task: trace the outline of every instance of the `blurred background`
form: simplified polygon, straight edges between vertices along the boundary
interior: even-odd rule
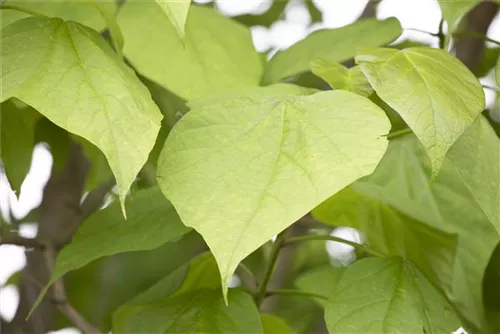
[[[361,17],[375,17],[382,19],[393,16],[398,18],[405,30],[403,34],[395,43],[420,43],[437,47],[439,39],[424,32],[437,33],[442,13],[436,0],[385,0],[376,2],[363,0],[315,0],[309,1],[301,0],[279,1],[265,0],[214,0],[213,5],[223,14],[241,21],[250,26],[255,47],[260,52],[267,54],[268,59],[276,52],[287,48],[316,30],[341,27],[351,23]],[[0,172],[0,214],[8,221],[9,205],[14,217],[21,219],[41,203],[42,190],[50,175],[52,160],[49,146],[40,143],[34,149],[31,167],[18,195],[13,192],[4,174]],[[15,246],[5,245],[0,247],[0,316],[9,321],[15,314],[19,299],[18,292],[15,283],[15,274],[25,266],[26,261],[23,248]],[[356,256],[352,247],[329,241],[321,245],[321,250],[333,265],[346,265],[355,260]],[[500,122],[500,107],[494,90],[485,89],[487,107],[490,111],[490,117]],[[337,236],[359,242],[361,237],[354,229],[339,227],[331,233]],[[496,14],[486,32],[487,36],[500,41],[500,15]],[[494,70],[482,71],[479,67],[476,72],[484,85],[496,86],[494,79]],[[496,61],[499,53],[499,47],[487,41],[484,55]],[[26,237],[35,237],[37,232],[36,223],[22,225],[21,234]],[[68,327],[53,333],[80,333],[76,328]],[[192,0],[196,3],[209,4],[212,0]],[[238,284],[238,278],[235,277],[233,284]]]

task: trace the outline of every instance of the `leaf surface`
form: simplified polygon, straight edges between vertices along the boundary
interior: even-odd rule
[[[187,265],[182,267],[127,303],[118,309],[113,316],[113,330],[117,333],[146,332],[153,333],[262,333],[260,318],[255,304],[249,294],[237,289],[230,289],[228,296],[230,303],[226,306],[220,292],[219,276],[216,263],[212,255],[207,253],[194,259]]]
[[[162,0],[155,0],[158,5],[159,5],[166,15],[176,30],[180,38],[183,39],[185,36],[185,26],[188,14],[189,7],[192,0],[180,0],[176,1]]]
[[[317,57],[326,57],[333,62],[342,62],[354,56],[359,49],[381,46],[389,43],[393,41],[401,35],[402,31],[399,21],[395,18],[391,18],[381,21],[370,19],[360,20],[350,25],[341,28],[320,30],[313,33],[289,48],[276,54],[266,66],[263,79],[263,83],[268,84],[274,83],[286,78],[309,70],[311,61]]]
[[[263,334],[293,334],[294,332],[285,322],[284,320],[274,315],[270,314],[261,314],[261,318],[263,329]]]
[[[398,112],[422,143],[426,149],[432,163],[432,177],[437,176],[446,153],[453,144],[475,120],[485,107],[484,93],[480,83],[476,78],[460,61],[443,50],[420,47],[406,49],[398,52],[394,50],[374,50],[375,55],[370,52],[356,56],[356,61],[381,99]]]
[[[118,20],[126,42],[124,49],[124,53],[138,71],[147,78],[153,80],[180,97],[189,100],[208,96],[215,93],[259,86],[262,68],[260,56],[254,49],[249,29],[218,13],[214,9],[191,6],[186,24],[186,34],[184,41],[180,39],[176,30],[155,3],[142,1],[138,2],[131,1],[125,3],[120,10]]]
[[[426,279],[424,275],[411,263],[397,257],[388,258],[366,258],[355,263],[346,270],[341,279],[325,310],[325,319],[329,332],[337,333],[449,333],[460,327],[460,322],[451,305]]]
[[[329,91],[306,96],[263,99],[259,101],[248,101],[247,97],[238,98],[191,111],[178,122],[168,137],[158,162],[157,180],[165,196],[171,200],[185,224],[194,228],[201,234],[214,254],[220,269],[224,290],[239,262],[273,236],[280,232],[328,197],[357,179],[372,172],[385,152],[387,141],[383,136],[389,131],[390,124],[383,111],[367,99],[346,91]]]
[[[32,106],[57,125],[88,140],[104,153],[116,178],[122,203],[131,184],[147,159],[158,133],[162,116],[147,90],[138,79],[130,68],[120,61],[103,38],[96,32],[75,22],[32,17],[17,21],[2,30],[2,51],[1,97],[2,101],[14,96]]]
[[[481,1],[475,0],[463,0],[459,1],[439,0],[438,2],[441,9],[442,15],[444,19],[448,25],[448,31],[454,32],[458,26],[462,17],[469,12],[472,8],[476,6]]]

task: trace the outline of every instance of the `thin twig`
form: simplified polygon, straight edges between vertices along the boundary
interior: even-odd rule
[[[252,295],[256,294],[258,289],[258,285],[254,275],[248,267],[242,263],[241,262],[236,270],[237,275],[239,276],[241,280],[248,289]]]
[[[281,232],[276,238],[276,240],[274,241],[269,262],[265,272],[264,277],[261,283],[257,297],[256,296],[257,305],[261,306],[260,305],[266,296],[266,292],[267,286],[271,278],[282,245],[284,241],[284,232]]]
[[[495,40],[488,37],[480,33],[470,32],[457,32],[452,34],[453,37],[464,38],[472,38],[484,40],[484,41],[493,43],[500,46],[500,41]]]
[[[299,296],[314,298],[320,298],[318,299],[328,300],[328,298],[322,295],[299,290],[289,289],[271,289],[266,292],[266,296],[278,295]]]
[[[283,245],[284,247],[297,242],[317,240],[321,240],[334,241],[352,246],[353,247],[364,251],[374,256],[380,257],[384,257],[386,255],[382,253],[369,248],[364,245],[354,242],[341,238],[330,235],[318,235],[310,234],[312,235],[307,235],[295,237],[289,239],[284,241]]]
[[[62,277],[54,282],[52,288],[53,294],[52,298],[51,298],[59,310],[78,328],[85,334],[100,334],[100,331],[96,328],[81,315],[68,301],[66,295],[64,283]],[[49,272],[53,272],[53,268],[55,267],[56,257],[57,253],[55,249],[51,247],[47,247],[44,253],[45,261]]]
[[[498,93],[500,93],[500,88],[498,87],[491,86],[487,85],[482,85],[482,87],[487,89],[492,90]]]
[[[37,240],[38,239],[31,238],[27,238],[20,236],[16,234],[5,234],[7,235],[0,236],[0,245],[14,245],[21,246],[27,248],[34,248],[38,249],[43,250],[45,249],[45,245]]]

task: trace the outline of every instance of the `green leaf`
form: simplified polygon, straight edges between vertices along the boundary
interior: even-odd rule
[[[224,292],[235,269],[240,261],[275,235],[283,230],[325,199],[357,179],[372,172],[385,152],[387,141],[383,136],[389,131],[390,124],[383,111],[367,99],[341,90],[317,93],[313,95],[250,101],[245,97],[235,99],[193,110],[181,119],[170,133],[158,162],[158,182],[165,196],[171,200],[185,224],[194,228],[201,234],[214,254],[220,269]]]
[[[45,15],[49,17],[60,18],[67,21],[75,21],[98,31],[105,29],[107,25],[106,21],[100,14],[93,5],[90,4],[94,1],[53,0],[36,1],[28,0],[5,0],[2,5],[6,6],[10,5]],[[21,18],[29,17],[30,16],[17,10],[0,10],[1,21],[8,20],[8,24]],[[116,12],[116,2],[112,1],[103,1],[98,5],[112,13]],[[6,22],[2,22],[2,26],[7,26]]]
[[[129,215],[126,221],[121,214],[119,203],[113,203],[105,209],[97,212],[88,218],[79,228],[76,232],[71,243],[64,247],[58,255],[55,268],[52,273],[51,279],[40,296],[39,301],[50,285],[68,272],[81,267],[99,258],[123,252],[150,250],[158,247],[187,233],[191,230],[183,225],[173,207],[164,197],[158,188],[150,188],[136,193],[133,199],[127,198],[128,211]]]
[[[390,18],[379,22],[375,19],[367,19],[358,21],[350,25],[336,29],[322,30],[314,32],[305,39],[297,43],[286,50],[277,53],[266,66],[263,81],[266,84],[274,83],[286,78],[309,70],[311,61],[317,57],[325,57],[333,62],[342,62],[354,56],[359,49],[384,45],[393,41],[401,35],[402,31],[399,21],[395,18]]]
[[[88,140],[104,153],[115,176],[119,187],[120,199],[123,203],[128,190],[152,149],[160,127],[161,116],[148,91],[137,78],[131,69],[118,59],[104,39],[96,32],[75,22],[34,17],[17,21],[2,30],[2,79],[1,95],[2,101],[14,96],[32,106],[57,125]]]
[[[448,295],[449,300],[455,300],[455,306],[467,325],[479,332],[488,332],[485,316],[481,286],[487,264],[494,249],[500,240],[500,236],[494,224],[486,215],[469,191],[449,158],[445,158],[442,170],[435,180],[429,184],[430,162],[420,142],[412,135],[407,135],[391,141],[384,157],[373,174],[355,183],[352,187],[361,194],[386,204],[407,218],[415,220],[448,234],[455,234],[459,236],[452,275],[440,284]],[[384,243],[383,235],[389,237],[393,236],[394,224],[379,225],[374,224],[364,231],[366,240],[379,240]],[[472,161],[477,159],[474,151],[469,151],[460,138],[453,146],[450,152],[456,150]],[[487,179],[497,185],[500,181],[495,175],[483,175],[482,178]],[[467,132],[476,132],[475,127],[481,125],[477,121],[462,137],[467,138]],[[476,162],[484,166],[490,163],[490,159]],[[379,217],[381,223],[387,222],[385,217]],[[420,248],[422,253],[427,252],[427,248]],[[438,276],[443,279],[447,276],[442,274]],[[439,261],[441,254],[433,261]],[[366,217],[368,222],[371,217]],[[480,155],[480,159],[486,158]],[[469,167],[475,166],[471,163]]]
[[[452,147],[448,155],[449,160],[454,167],[461,180],[484,213],[500,236],[500,181],[500,140],[487,120],[483,117],[479,117],[472,128],[461,136],[458,148]]]
[[[483,283],[483,296],[485,309],[489,327],[490,328],[489,332],[494,333],[500,332],[500,285],[497,283],[500,282],[500,243],[499,243],[492,254],[488,265],[485,272]]]
[[[457,1],[443,0],[439,0],[438,2],[441,9],[442,15],[444,19],[447,23],[449,32],[454,32],[456,29],[462,17],[470,11],[475,6],[481,2],[477,0],[465,0]]]
[[[355,263],[346,270],[336,288],[325,311],[325,319],[329,333],[450,333],[460,327],[460,322],[453,309],[441,293],[430,284],[425,277],[412,263],[397,257],[389,258],[366,258]]]
[[[186,25],[186,35],[183,41],[179,37],[177,31],[153,2],[139,2],[129,1],[124,4],[119,12],[118,21],[126,41],[124,53],[138,71],[146,77],[160,84],[180,97],[189,100],[208,96],[215,93],[258,86],[262,70],[262,65],[259,54],[254,50],[249,29],[223,16],[212,9],[191,5]]]
[[[312,213],[315,218],[322,222],[336,226],[341,221],[352,227],[359,229],[368,247],[379,252],[390,256],[397,255],[412,261],[435,283],[441,286],[445,291],[450,292],[458,242],[458,238],[456,234],[447,233],[403,214],[381,201],[377,200],[375,196],[370,197],[362,194],[364,188],[356,183],[350,187],[344,189],[315,208]],[[361,188],[358,193],[357,188]]]
[[[342,65],[336,62],[332,62],[328,59],[316,58],[311,63],[311,70],[316,76],[320,77],[333,88],[351,91],[359,95],[367,97],[373,93],[373,90],[368,81],[362,72],[359,66],[355,66],[349,69]]]
[[[360,63],[361,69],[380,98],[400,114],[425,147],[432,163],[432,179],[436,176],[440,169],[446,153],[453,144],[475,120],[485,107],[484,93],[480,83],[470,71],[460,61],[443,50],[420,47],[406,49],[398,52],[391,50],[375,50],[376,54],[369,52],[356,56],[356,62]]]
[[[40,116],[38,112],[32,108],[25,105],[21,107],[12,100],[9,100],[2,103],[0,107],[0,159],[3,164],[7,178],[13,190],[19,192],[23,181],[28,173],[31,163],[32,155],[35,143],[34,135],[36,124]]]
[[[188,14],[189,7],[192,0],[167,1],[169,0],[156,0],[156,2],[161,8],[164,12],[176,30],[180,38],[184,40],[185,34],[185,26]]]
[[[291,84],[283,83],[279,83],[263,87],[250,88],[243,90],[214,94],[208,97],[189,101],[187,106],[191,109],[196,109],[201,108],[226,101],[230,101],[237,98],[245,98],[248,103],[254,103],[266,98],[284,98],[290,96],[310,95],[319,91],[317,89],[309,88]]]
[[[276,316],[269,314],[261,314],[261,320],[263,328],[263,334],[293,334],[294,332],[285,322],[284,320]]]
[[[113,331],[117,333],[138,333],[143,332],[156,333],[262,333],[261,324],[257,308],[250,295],[242,291],[234,289],[229,290],[229,305],[226,306],[220,292],[219,276],[216,263],[213,257],[209,252],[196,258],[189,264],[182,267],[127,303],[120,307],[113,316]]]
[[[329,299],[335,290],[337,285],[345,271],[345,267],[333,267],[330,265],[325,265],[306,272],[302,274],[296,279],[295,284],[299,289],[311,293],[321,295]],[[322,305],[326,305],[327,301],[317,298],[316,301]]]

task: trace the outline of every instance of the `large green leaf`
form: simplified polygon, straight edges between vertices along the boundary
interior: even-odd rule
[[[283,51],[277,53],[266,66],[263,81],[266,84],[274,83],[286,78],[309,70],[311,61],[317,57],[326,57],[333,62],[342,62],[354,56],[359,49],[380,46],[390,43],[400,36],[402,29],[399,22],[396,18],[390,18],[383,21],[378,21],[375,19],[367,19],[358,21],[352,24],[338,29],[320,30],[313,33],[303,40]]]
[[[11,5],[18,8],[39,13],[51,17],[60,18],[64,20],[69,20],[77,22],[99,31],[106,28],[106,21],[94,5],[92,1],[54,0],[33,1],[31,0],[5,0],[2,5],[7,6]],[[18,19],[30,16],[18,10],[2,9],[0,11],[2,26],[9,24]],[[116,8],[116,2],[112,1],[100,1],[99,6],[114,14]]]
[[[311,70],[315,75],[320,77],[334,89],[341,89],[353,92],[362,96],[368,97],[373,93],[373,89],[358,65],[348,69],[343,65],[336,62],[333,62],[328,59],[316,58],[311,63]]]
[[[57,125],[86,139],[103,151],[116,178],[122,203],[130,186],[146,160],[155,142],[160,126],[161,116],[148,91],[137,78],[131,69],[121,62],[103,38],[96,32],[78,23],[71,21],[33,17],[17,21],[2,30],[1,42],[2,47],[1,100],[15,97],[32,106]]]
[[[448,32],[453,32],[455,31],[462,16],[466,14],[475,6],[481,2],[478,0],[462,0],[458,1],[442,0],[438,1],[442,13],[443,19],[448,23]]]
[[[262,65],[259,54],[254,50],[249,29],[217,13],[214,9],[191,6],[186,25],[186,36],[182,42],[176,30],[155,3],[142,1],[128,1],[121,8],[118,18],[126,42],[124,52],[136,69],[144,76],[160,84],[177,95],[188,100],[207,96],[214,93],[231,90],[236,90],[247,87],[258,86],[262,70]]]
[[[162,0],[155,0],[167,16],[170,21],[176,30],[180,38],[183,39],[185,36],[185,26],[188,14],[189,7],[192,0],[180,0],[176,1]]]
[[[168,137],[158,162],[158,182],[163,192],[172,202],[184,223],[196,229],[203,237],[214,254],[219,266],[224,290],[239,262],[273,236],[287,227],[325,199],[357,179],[372,172],[385,152],[387,141],[383,136],[389,131],[390,123],[381,109],[367,99],[341,90],[317,93],[312,95],[282,98],[268,98],[257,101],[244,97],[234,99],[191,111],[178,122]]]
[[[400,114],[425,147],[432,163],[432,176],[435,177],[439,171],[445,155],[453,144],[474,121],[483,110],[485,106],[484,92],[478,80],[460,61],[443,50],[420,47],[416,47],[399,51],[384,49],[357,55],[356,62],[360,63],[361,69],[380,98]]]
[[[500,140],[489,123],[484,117],[480,117],[469,131],[462,135],[458,144],[458,148],[452,148],[448,155],[449,160],[454,167],[457,173],[475,201],[481,208],[491,223],[497,230],[500,235],[500,181]]]
[[[120,213],[120,207],[118,203],[113,203],[107,208],[97,212],[86,220],[76,232],[71,243],[66,246],[58,255],[56,266],[53,272],[52,282],[69,271],[80,267],[100,257],[107,256],[123,252],[153,249],[188,232],[191,230],[183,225],[173,207],[164,197],[158,188],[154,187],[135,193],[134,198],[126,200],[129,206],[129,215],[126,221]]]
[[[276,316],[269,314],[263,314],[262,313],[261,318],[263,329],[263,334],[292,334],[294,333],[292,329],[286,324],[284,320]]]
[[[0,159],[12,189],[18,192],[29,170],[33,151],[35,143],[35,129],[37,121],[40,116],[35,110],[28,106],[21,106],[13,101],[9,100],[2,103],[0,107]]]
[[[190,229],[183,225],[173,207],[164,197],[158,188],[151,188],[136,193],[133,199],[128,198],[127,203],[129,207],[129,215],[127,221],[121,216],[119,203],[115,202],[105,209],[97,212],[87,219],[76,232],[71,243],[64,247],[58,255],[55,268],[52,273],[51,279],[39,298],[40,301],[50,285],[68,272],[81,267],[101,257],[108,256],[123,252],[150,250],[158,247],[187,233]]]
[[[369,258],[358,261],[348,268],[343,275],[325,310],[325,319],[329,333],[429,333],[450,333],[460,327],[460,322],[453,309],[442,294],[433,287],[424,276],[412,263],[397,257],[388,258]]]
[[[373,174],[355,183],[352,188],[363,195],[386,204],[404,216],[406,222],[415,226],[418,221],[448,234],[458,234],[458,242],[452,274],[447,282],[437,282],[447,292],[449,299],[455,301],[455,306],[464,320],[465,324],[479,331],[492,332],[486,325],[481,285],[486,267],[493,251],[500,239],[495,223],[488,218],[466,185],[448,156],[444,161],[441,173],[429,185],[430,163],[424,149],[415,136],[409,135],[391,141],[386,154]],[[475,162],[479,156],[478,164],[486,165],[492,162],[483,155],[476,156],[476,152],[467,147],[469,133],[476,133],[476,127],[482,128],[482,120],[478,120],[454,145],[450,151],[450,156],[460,154]],[[365,238],[371,242],[371,247],[377,247],[373,242],[386,243],[385,238],[396,238],[393,224],[382,217],[379,221],[382,225],[374,224],[364,231]],[[495,175],[482,175],[481,177],[496,185],[500,180]],[[483,190],[497,189],[496,186],[489,186]],[[436,257],[433,261],[438,261],[446,252]],[[446,270],[438,277],[445,279]],[[475,163],[470,163],[465,166],[473,167]],[[392,241],[393,246],[401,241]],[[424,272],[428,271],[418,264]],[[419,262],[415,257],[413,262]],[[436,241],[440,241],[436,234]],[[421,252],[427,252],[427,248]]]
[[[359,229],[362,234],[368,247],[386,255],[397,255],[411,260],[435,283],[441,286],[446,291],[451,291],[451,285],[455,261],[458,240],[457,235],[445,232],[414,219],[399,212],[392,207],[376,199],[363,195],[356,191],[356,183],[352,187],[348,187],[329,199],[313,210],[314,217],[320,221],[333,225],[338,225],[341,221],[345,224]]]
[[[261,323],[257,308],[250,295],[234,288],[229,291],[229,305],[226,306],[220,292],[219,276],[216,263],[212,255],[208,253],[200,256],[163,279],[146,291],[125,304],[116,311],[113,317],[113,331],[117,333],[140,333],[144,332],[153,333],[262,333]]]

